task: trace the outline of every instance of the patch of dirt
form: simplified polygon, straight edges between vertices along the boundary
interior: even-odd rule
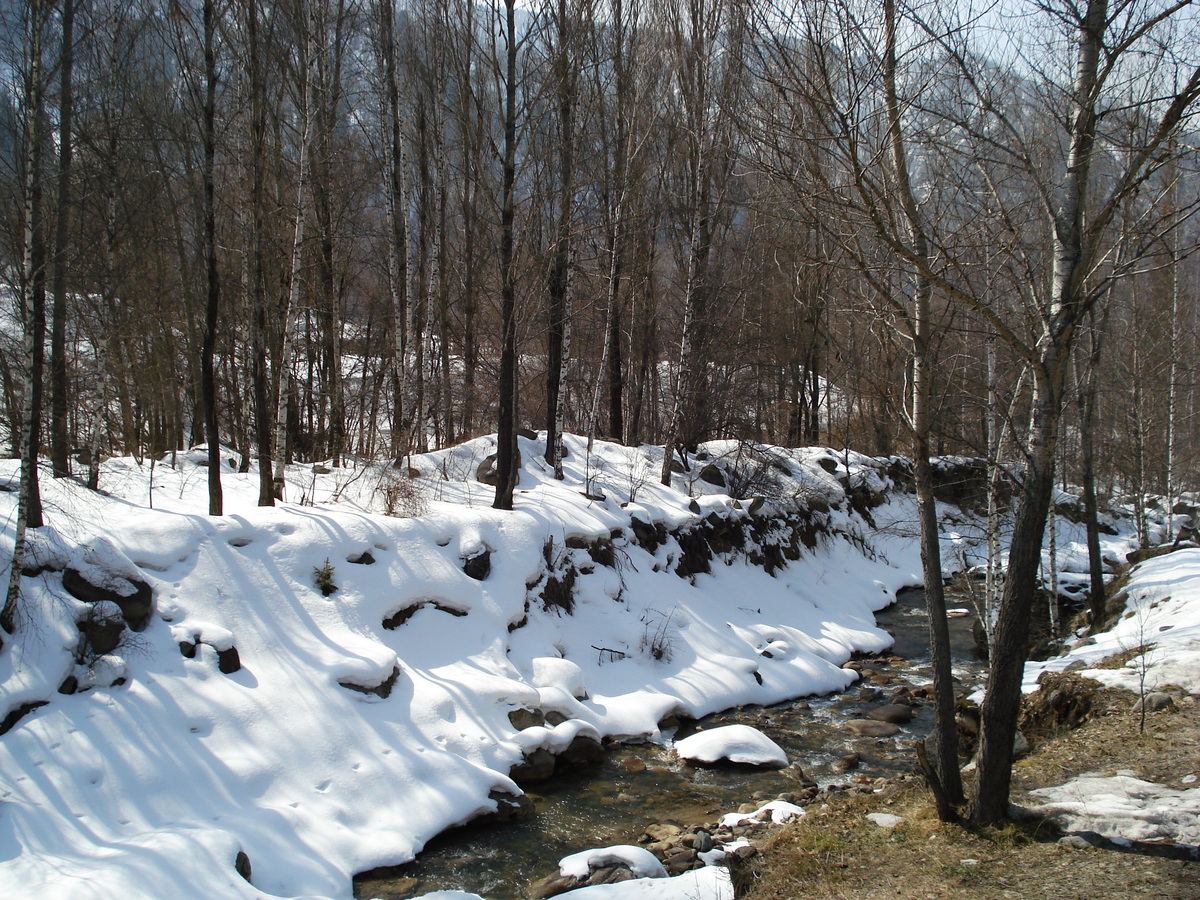
[[[1072,849],[1061,844],[1051,822],[1016,824],[977,832],[937,821],[930,796],[918,776],[904,776],[874,795],[835,793],[809,807],[807,817],[778,831],[735,874],[739,897],[755,900],[847,900],[953,898],[976,900],[1035,897],[1071,900],[1158,898],[1165,900],[1196,900],[1200,895],[1200,863],[1104,848]],[[1052,733],[1035,740],[1034,752],[1014,766],[1013,802],[1023,804],[1030,789],[1059,784],[1087,771],[1110,775],[1125,769],[1144,779],[1180,789],[1184,775],[1200,774],[1200,710],[1196,698],[1174,691],[1175,708],[1148,713],[1144,733],[1135,706],[1137,697],[1125,691],[1098,689],[1092,697],[1090,716],[1077,730]],[[882,828],[865,817],[878,811],[903,817],[894,828]]]

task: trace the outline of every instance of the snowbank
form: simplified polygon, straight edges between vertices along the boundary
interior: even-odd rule
[[[864,557],[864,527],[835,478],[799,453],[787,457],[797,497],[822,497],[822,538],[805,547],[770,529],[733,498],[684,476],[671,490],[653,481],[654,452],[601,444],[589,455],[583,441],[568,437],[567,481],[557,483],[540,460],[540,442],[521,440],[524,467],[514,513],[490,510],[491,489],[473,480],[487,440],[414,459],[426,514],[405,520],[380,514],[395,473],[380,469],[288,471],[292,491],[319,504],[257,508],[257,475],[223,467],[227,515],[207,517],[204,455],[180,454],[151,466],[120,459],[106,463],[98,495],[67,481],[44,480],[49,524],[37,538],[45,571],[23,580],[24,629],[0,651],[4,711],[40,703],[0,740],[0,895],[30,897],[348,897],[353,873],[412,859],[435,833],[490,811],[520,790],[506,774],[532,747],[557,751],[577,737],[657,736],[660,719],[843,689],[857,676],[840,665],[855,651],[884,649],[891,638],[874,626],[873,613],[918,578],[916,552]],[[87,580],[120,595],[142,582],[153,592],[153,614],[142,632],[123,631],[111,652],[95,654],[76,624],[92,609],[65,589],[62,568],[73,563]],[[705,529],[737,543],[706,559],[660,529]],[[568,720],[519,730],[513,723],[524,711]],[[10,542],[15,494],[0,494]],[[774,553],[784,565],[768,576],[761,561]],[[240,854],[250,863],[250,882],[234,871]],[[71,675],[81,689],[70,696],[58,692]],[[0,479],[15,478],[13,464],[4,462]]]
[[[1200,549],[1186,548],[1142,562],[1131,570],[1125,592],[1126,603],[1124,613],[1111,630],[1094,635],[1082,641],[1061,656],[1044,662],[1030,662],[1025,669],[1024,688],[1027,693],[1037,689],[1037,678],[1045,671],[1074,670],[1107,686],[1124,688],[1135,692],[1150,691],[1173,685],[1193,694],[1200,694]],[[1095,668],[1096,664],[1116,655],[1131,653],[1145,647],[1146,652],[1134,653],[1121,668]]]
[[[656,483],[662,449],[630,448],[568,436],[564,482],[551,477],[540,440],[520,439],[523,467],[512,513],[490,510],[493,490],[475,479],[496,441],[486,437],[409,461],[418,478],[386,466],[292,467],[287,505],[257,508],[257,473],[222,463],[226,516],[207,517],[206,452],[173,453],[151,465],[128,459],[106,462],[97,495],[68,480],[43,479],[48,525],[34,536],[36,574],[23,579],[21,628],[0,652],[0,710],[12,727],[0,740],[0,897],[61,898],[348,898],[353,873],[411,860],[435,834],[506,804],[520,790],[507,774],[533,750],[558,752],[578,739],[633,736],[661,739],[660,720],[844,689],[858,676],[842,666],[855,651],[880,651],[892,642],[872,618],[904,586],[920,582],[912,498],[889,492],[891,461],[819,449],[752,448],[731,442],[708,445],[708,457],[668,488]],[[731,897],[728,876],[703,869],[688,876],[585,889],[615,898]],[[969,562],[981,529],[961,515],[944,540]],[[126,630],[131,602],[152,597],[152,615]],[[0,492],[9,548],[17,495]],[[85,603],[72,571],[108,599]],[[740,496],[699,478],[711,465]],[[2,461],[0,482],[16,479],[15,463]]]

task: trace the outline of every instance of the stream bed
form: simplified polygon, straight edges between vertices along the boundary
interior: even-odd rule
[[[879,739],[854,735],[842,723],[886,703],[903,686],[915,691],[930,682],[927,621],[922,590],[901,591],[895,604],[875,615],[879,626],[893,634],[896,644],[884,655],[852,663],[864,676],[841,694],[796,699],[768,707],[740,707],[680,725],[675,739],[703,729],[738,723],[755,726],[785,749],[793,765],[777,771],[693,767],[679,762],[671,751],[655,744],[626,744],[609,751],[600,766],[532,786],[527,792],[535,806],[535,814],[522,822],[455,829],[432,840],[417,860],[403,866],[374,870],[355,877],[355,897],[400,900],[436,890],[465,890],[496,900],[517,900],[528,883],[552,872],[558,859],[584,849],[635,842],[648,824],[668,822],[684,826],[711,821],[749,801],[800,790],[806,778],[822,786],[884,777],[914,770],[913,742],[928,735],[933,726],[933,707],[925,701],[896,737]],[[971,631],[973,614],[949,619],[954,673],[963,686],[979,680],[984,665],[976,656]],[[836,773],[831,764],[851,753],[859,754],[859,766],[850,772]],[[947,606],[967,608],[965,599],[947,595]]]

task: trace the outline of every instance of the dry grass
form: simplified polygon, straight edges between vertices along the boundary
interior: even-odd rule
[[[951,898],[986,900],[1011,897],[1074,900],[1153,898],[1188,900],[1200,899],[1200,864],[1104,849],[1073,850],[1060,845],[1050,823],[1013,824],[978,832],[938,822],[923,783],[912,777],[894,782],[880,794],[832,794],[825,805],[815,804],[798,824],[782,829],[738,872],[739,895],[754,900],[847,900]],[[1177,710],[1151,713],[1146,734],[1141,734],[1132,707],[1136,699],[1126,691],[1097,691],[1097,714],[1077,730],[1045,738],[1014,770],[1014,799],[1019,803],[1028,789],[1060,783],[1081,772],[1131,769],[1143,778],[1179,787],[1183,775],[1200,772],[1200,712],[1193,698],[1183,698]],[[904,821],[893,829],[880,828],[865,817],[873,811],[900,815]]]

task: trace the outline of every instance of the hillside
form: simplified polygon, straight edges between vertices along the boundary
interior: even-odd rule
[[[846,688],[858,675],[843,665],[853,654],[889,646],[871,615],[920,578],[911,496],[901,490],[903,463],[829,451],[708,445],[706,468],[679,474],[671,490],[655,483],[656,452],[568,438],[567,480],[557,483],[541,464],[539,440],[520,440],[524,462],[515,512],[492,511],[491,489],[475,480],[490,450],[489,438],[414,459],[404,478],[385,468],[293,469],[288,477],[300,503],[257,509],[255,472],[224,475],[228,515],[205,517],[204,453],[184,453],[151,464],[127,459],[107,462],[98,495],[69,480],[44,479],[48,525],[36,535],[34,563],[26,567],[20,628],[0,654],[5,733],[0,739],[0,894],[25,897],[348,897],[355,872],[411,859],[439,831],[482,815],[514,813],[521,792],[508,772],[539,752],[585,755],[605,737],[663,738],[661,720]],[[978,562],[979,522],[966,512],[945,508],[947,560]],[[1060,525],[1064,559],[1079,546],[1068,522]],[[1132,548],[1127,527],[1108,542],[1114,556]],[[16,494],[3,492],[10,540]],[[0,477],[15,483],[15,463],[6,463]],[[713,483],[737,483],[738,500]]]

